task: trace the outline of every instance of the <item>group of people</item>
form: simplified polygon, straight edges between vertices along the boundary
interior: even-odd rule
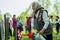
[[[8,34],[9,34],[9,38],[10,38],[10,36],[12,37],[12,30],[11,30],[13,26],[13,29],[14,29],[13,35],[15,38],[14,39],[17,40],[18,38],[21,38],[22,36],[21,37],[19,36],[21,33],[20,32],[23,31],[23,25],[21,21],[20,18],[16,18],[16,15],[13,15],[12,22],[8,16],[6,20],[7,20],[7,26],[8,26]],[[13,25],[11,26],[11,25]],[[17,38],[17,37],[19,37]],[[18,34],[19,34],[19,35]]]
[[[31,29],[36,29],[38,31],[36,32],[40,34],[37,36],[42,35],[44,36],[44,38],[47,40],[53,40],[52,31],[52,26],[50,24],[48,16],[48,12],[45,8],[44,10],[44,6],[43,8],[38,2],[33,2],[32,5],[33,12],[31,18],[31,25],[29,25],[33,28]],[[42,34],[45,34],[45,37],[44,35]]]
[[[33,39],[34,40],[36,39],[33,37],[34,36],[34,33],[31,34],[31,31],[33,29],[37,30],[37,33],[39,33],[39,35],[42,35],[46,40],[53,40],[52,31],[53,31],[53,27],[52,26],[53,26],[53,21],[52,20],[53,19],[53,16],[50,17],[52,19],[49,20],[49,17],[48,17],[48,11],[37,2],[34,2],[32,3],[32,10],[33,10],[31,17],[26,17],[27,20],[26,20],[26,25],[25,28],[26,28],[26,32],[28,30],[28,35],[30,37],[31,36],[32,38],[31,40]],[[21,33],[21,31],[23,31],[23,25],[21,21],[20,18],[16,18],[16,15],[13,15],[13,18],[12,18],[12,25],[13,25],[13,29],[14,29],[14,36],[15,36],[15,38],[18,36],[18,38],[17,38],[19,40],[20,39],[21,40],[20,38],[22,38],[22,35],[20,34],[20,36],[19,36],[19,33]],[[56,16],[56,30],[57,30],[57,35],[59,33],[59,17],[58,16]],[[10,19],[8,18],[8,21],[7,22],[9,23],[7,24],[8,25],[9,33],[10,33],[10,35],[12,36],[12,32],[10,27],[10,22],[11,22]],[[19,38],[19,37],[21,37]],[[17,34],[18,33],[18,34]],[[31,34],[31,35],[30,34]],[[16,40],[16,39],[15,40]]]
[[[41,34],[45,34],[45,36],[43,35],[45,39],[46,37],[46,40],[53,40],[52,31],[52,27],[50,25],[48,16],[48,12],[45,8],[44,10],[44,6],[43,8],[38,2],[33,2],[32,5],[33,12],[31,17],[26,17],[27,20],[26,23],[27,21],[26,26],[26,31],[27,29],[30,34],[31,32],[31,30],[34,29],[38,30],[37,31],[37,33]],[[21,26],[23,26],[21,22],[20,20],[19,22],[20,18],[18,20],[16,19],[16,15],[13,15],[12,21],[13,25],[15,38],[17,37],[17,33],[16,33],[18,28],[19,29],[21,30],[19,31],[23,31],[23,27]],[[10,25],[9,21],[8,20],[8,25]],[[10,28],[9,27],[10,34],[11,32]],[[32,26],[32,29],[31,28]],[[11,34],[11,35],[12,35],[13,34]],[[31,34],[31,36],[32,36],[32,35]]]
[[[50,22],[52,26],[52,27],[56,28],[56,32],[58,33],[55,34],[59,34],[60,25],[60,21],[59,16],[56,16],[55,21],[53,20],[53,16],[50,16]],[[54,27],[54,25],[55,25],[55,26]]]
[[[40,35],[43,35],[44,38],[47,40],[53,40],[53,34],[52,33],[53,32],[53,28],[54,26],[53,25],[54,25],[54,20],[53,20],[53,16],[50,16],[50,19],[49,20],[48,11],[37,2],[34,2],[32,3],[32,9],[33,9],[33,11],[31,17],[30,17],[31,22],[29,21],[30,22],[30,25],[28,24],[28,21],[27,21],[27,24],[28,24],[27,27],[30,27],[30,29],[28,28],[28,31],[31,32],[32,29],[34,29],[37,30],[37,33],[39,33]],[[57,32],[57,35],[59,33],[59,27],[60,27],[60,24],[59,24],[59,16],[56,16],[56,19],[55,18],[56,32]],[[29,26],[28,26],[29,25]],[[29,30],[30,30],[30,31]],[[44,35],[43,34],[44,34]]]

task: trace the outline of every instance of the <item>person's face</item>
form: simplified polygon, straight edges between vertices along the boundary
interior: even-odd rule
[[[35,7],[32,3],[32,9],[35,10]]]

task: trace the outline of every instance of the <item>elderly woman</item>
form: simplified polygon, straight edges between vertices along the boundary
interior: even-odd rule
[[[31,25],[34,29],[34,26],[36,30],[37,28],[38,33],[41,34],[45,34],[46,36],[46,40],[52,40],[52,28],[49,23],[48,16],[48,12],[42,7],[41,6],[38,2],[34,2],[32,3],[33,15],[32,13],[33,17],[32,15]]]

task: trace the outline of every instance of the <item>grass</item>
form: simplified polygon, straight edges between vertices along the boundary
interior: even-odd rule
[[[56,33],[57,33],[55,27],[53,31],[53,40],[60,40],[60,32],[59,33],[57,36]],[[60,30],[59,31],[60,31]]]
[[[53,40],[60,40],[60,35],[56,35],[56,29],[54,27],[52,34],[53,32]],[[21,39],[24,40],[29,40],[29,39],[26,35],[26,31],[24,31],[26,30],[22,31],[23,38]],[[14,37],[11,37],[10,40],[14,40]],[[33,32],[35,32],[34,29]],[[59,34],[60,34],[60,33],[59,32]]]

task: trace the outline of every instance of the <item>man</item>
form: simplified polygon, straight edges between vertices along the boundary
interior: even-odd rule
[[[53,26],[54,22],[53,20],[53,16],[50,16],[50,19],[49,19],[52,26]]]
[[[52,28],[50,27],[49,26],[48,13],[47,15],[48,12],[42,7],[41,9],[41,5],[37,2],[33,2],[32,5],[32,6],[34,17],[31,18],[33,19],[32,22],[33,26],[32,24],[31,26],[36,28],[39,34],[45,34],[46,36],[46,40],[52,40]]]
[[[26,31],[31,32],[31,17],[26,17],[26,29],[27,27]]]
[[[22,20],[19,18],[18,17],[17,24],[17,28],[21,31],[23,31],[23,27]]]
[[[15,40],[17,40],[17,22],[16,15],[13,15],[12,22],[13,20],[13,24],[14,32]]]
[[[60,27],[59,22],[59,16],[56,16],[56,30],[58,35],[59,31],[59,25]]]

